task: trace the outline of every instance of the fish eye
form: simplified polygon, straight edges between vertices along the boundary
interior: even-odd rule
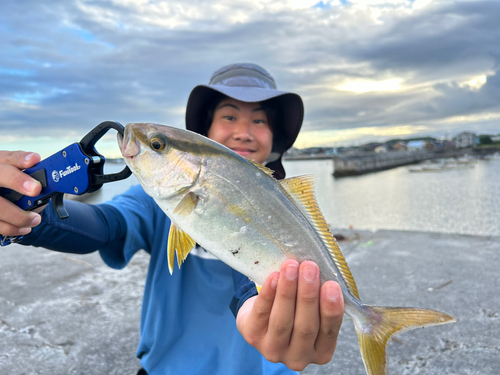
[[[166,148],[166,142],[164,138],[159,136],[154,136],[154,137],[150,139],[150,145],[152,149],[159,152],[162,151]]]

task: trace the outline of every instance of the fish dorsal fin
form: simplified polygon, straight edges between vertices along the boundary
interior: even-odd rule
[[[290,178],[280,181],[281,186],[283,189],[307,218],[322,241],[346,283],[347,286],[352,295],[359,299],[359,295],[355,281],[344,257],[335,239],[331,233],[315,197],[314,188],[314,177],[306,175],[297,177]]]
[[[175,253],[177,253],[177,259],[179,268],[191,250],[195,247],[196,243],[194,240],[183,231],[177,227],[172,223],[170,227],[168,242],[168,266],[171,275],[173,273],[173,269]]]
[[[255,166],[268,175],[272,177],[274,172],[270,169],[263,165],[255,161],[248,159],[246,159],[250,162]]]

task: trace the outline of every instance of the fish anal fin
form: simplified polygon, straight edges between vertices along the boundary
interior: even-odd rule
[[[328,251],[330,256],[336,265],[344,280],[349,290],[355,297],[359,299],[359,295],[355,281],[344,257],[335,239],[331,233],[329,228],[316,200],[314,188],[314,177],[310,175],[305,175],[286,179],[279,182],[282,188],[307,218],[316,232],[319,236]]]
[[[263,172],[272,177],[274,172],[270,169],[263,165],[255,161],[248,159],[246,159]]]
[[[172,213],[177,214],[184,216],[191,214],[198,204],[199,198],[195,193],[191,192],[188,192],[184,197],[178,204]]]
[[[168,242],[168,266],[171,275],[173,272],[173,268],[175,255],[177,252],[177,257],[179,268],[191,250],[195,247],[196,243],[192,238],[183,231],[177,227],[172,223],[170,227]]]

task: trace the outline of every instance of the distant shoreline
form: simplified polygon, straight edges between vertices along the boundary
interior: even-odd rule
[[[337,157],[341,158],[344,157],[356,157],[372,155],[379,155],[390,154],[395,155],[404,151],[389,151],[384,153],[366,152],[362,152],[354,154],[287,154],[283,156],[283,160],[289,161],[302,160],[316,160],[334,159]],[[470,152],[473,156],[480,156],[500,152],[500,147],[478,147],[474,148],[458,149],[452,150],[459,154],[468,153]],[[449,154],[445,152],[441,151],[431,151],[427,152],[435,158],[447,158]],[[417,153],[426,151],[412,151]]]
[[[284,161],[325,160],[332,160],[334,165],[334,177],[338,178],[354,176],[377,172],[391,169],[403,166],[415,164],[428,160],[459,158],[469,155],[475,158],[481,158],[499,152],[500,148],[496,147],[483,147],[479,148],[469,148],[434,151],[404,151],[374,152],[363,152],[351,154],[290,154],[283,157]]]

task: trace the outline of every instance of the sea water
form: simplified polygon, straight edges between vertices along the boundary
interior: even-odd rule
[[[500,160],[478,160],[472,168],[444,170],[440,172],[420,173],[410,173],[408,166],[355,177],[333,178],[333,162],[329,160],[308,160],[306,161],[285,161],[284,165],[287,172],[287,177],[309,174],[315,175],[317,199],[327,221],[333,228],[350,228],[375,231],[383,229],[421,231],[478,235],[500,235]],[[131,185],[138,183],[136,177],[132,176],[126,180],[105,185],[101,192],[88,200],[89,203],[97,203],[110,199],[115,195],[127,190]],[[108,173],[117,171],[123,168],[123,164],[106,163],[106,169]]]
[[[334,228],[352,228],[373,230],[390,229],[480,235],[500,235],[500,160],[479,160],[473,164],[473,168],[444,170],[440,172],[412,173],[407,166],[355,177],[333,178],[333,161],[312,160],[310,161],[287,161],[285,167],[289,176],[304,174],[315,174],[317,182],[317,198],[327,221]]]

